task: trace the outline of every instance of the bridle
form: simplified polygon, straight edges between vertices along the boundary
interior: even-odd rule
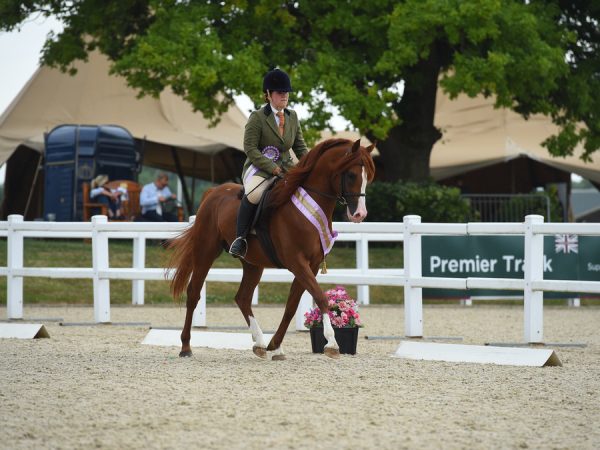
[[[306,190],[324,196],[324,197],[336,200],[339,203],[344,206],[349,206],[346,198],[357,197],[366,197],[366,193],[354,193],[346,192],[345,188],[346,184],[346,180],[347,172],[343,172],[340,178],[340,195],[335,195],[327,193],[311,188],[307,186],[302,187]],[[363,164],[360,165],[363,166]]]

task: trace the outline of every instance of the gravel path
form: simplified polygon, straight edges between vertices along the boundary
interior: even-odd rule
[[[310,353],[310,335],[290,329],[283,345],[289,359],[281,362],[259,360],[249,351],[195,349],[193,358],[179,359],[178,349],[140,345],[149,326],[60,326],[54,322],[45,322],[51,338],[34,340],[0,340],[0,449],[81,448],[196,448],[217,449],[366,448],[413,449],[466,448],[600,449],[600,308],[545,308],[544,331],[546,342],[586,342],[587,348],[555,348],[564,367],[536,368],[412,361],[390,358],[400,340],[364,340],[364,336],[403,334],[403,308],[371,306],[360,309],[366,327],[360,331],[357,355],[334,360]],[[424,316],[426,336],[463,336],[463,343],[514,342],[522,341],[522,306],[426,306]],[[112,307],[113,322],[149,322],[154,326],[181,326],[185,311],[177,307]],[[94,315],[91,307],[72,306],[48,307],[26,307],[25,317],[61,318],[68,322],[90,322]],[[245,325],[240,312],[234,307],[208,307],[208,325]],[[263,330],[274,330],[281,316],[283,307],[262,306],[254,309]],[[0,317],[6,318],[6,308],[0,308]]]

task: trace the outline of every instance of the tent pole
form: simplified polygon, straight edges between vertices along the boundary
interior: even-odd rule
[[[187,187],[182,170],[178,154],[174,146],[171,146],[171,151],[179,179],[180,179],[183,190],[184,198],[186,203],[186,207],[188,212],[188,216],[192,214],[192,205]]]
[[[77,220],[77,205],[78,183],[78,170],[80,139],[80,126],[82,125],[77,125],[76,130],[75,152],[74,163],[73,184],[72,209],[72,213],[71,220],[73,221]],[[97,133],[96,135],[94,146],[94,158],[97,150]]]
[[[192,205],[195,205],[195,201],[196,183],[196,177],[195,173],[196,167],[196,158],[197,154],[195,151],[193,154],[193,162],[192,175],[193,173],[192,180],[192,193],[191,197]]]
[[[41,152],[40,154],[33,181],[32,182],[28,197],[24,211],[23,215],[25,219],[26,220],[28,212],[35,188],[37,181],[39,173],[42,169],[42,165],[43,155]]]

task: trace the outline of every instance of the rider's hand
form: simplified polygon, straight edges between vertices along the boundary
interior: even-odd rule
[[[272,175],[276,176],[280,176],[284,173],[283,172],[281,168],[282,167],[277,166],[273,169],[272,174]]]

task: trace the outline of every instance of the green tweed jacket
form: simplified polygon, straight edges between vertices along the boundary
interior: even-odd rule
[[[284,135],[280,136],[278,127],[271,106],[267,104],[259,110],[252,112],[245,127],[244,140],[244,150],[247,156],[244,166],[242,178],[246,175],[249,167],[253,164],[258,170],[255,174],[265,178],[272,176],[272,172],[277,165],[286,170],[294,166],[289,150],[292,148],[299,160],[308,150],[304,140],[296,112],[286,108],[284,112],[285,116]],[[262,155],[262,151],[268,146],[274,146],[280,151],[280,158],[274,162]]]

